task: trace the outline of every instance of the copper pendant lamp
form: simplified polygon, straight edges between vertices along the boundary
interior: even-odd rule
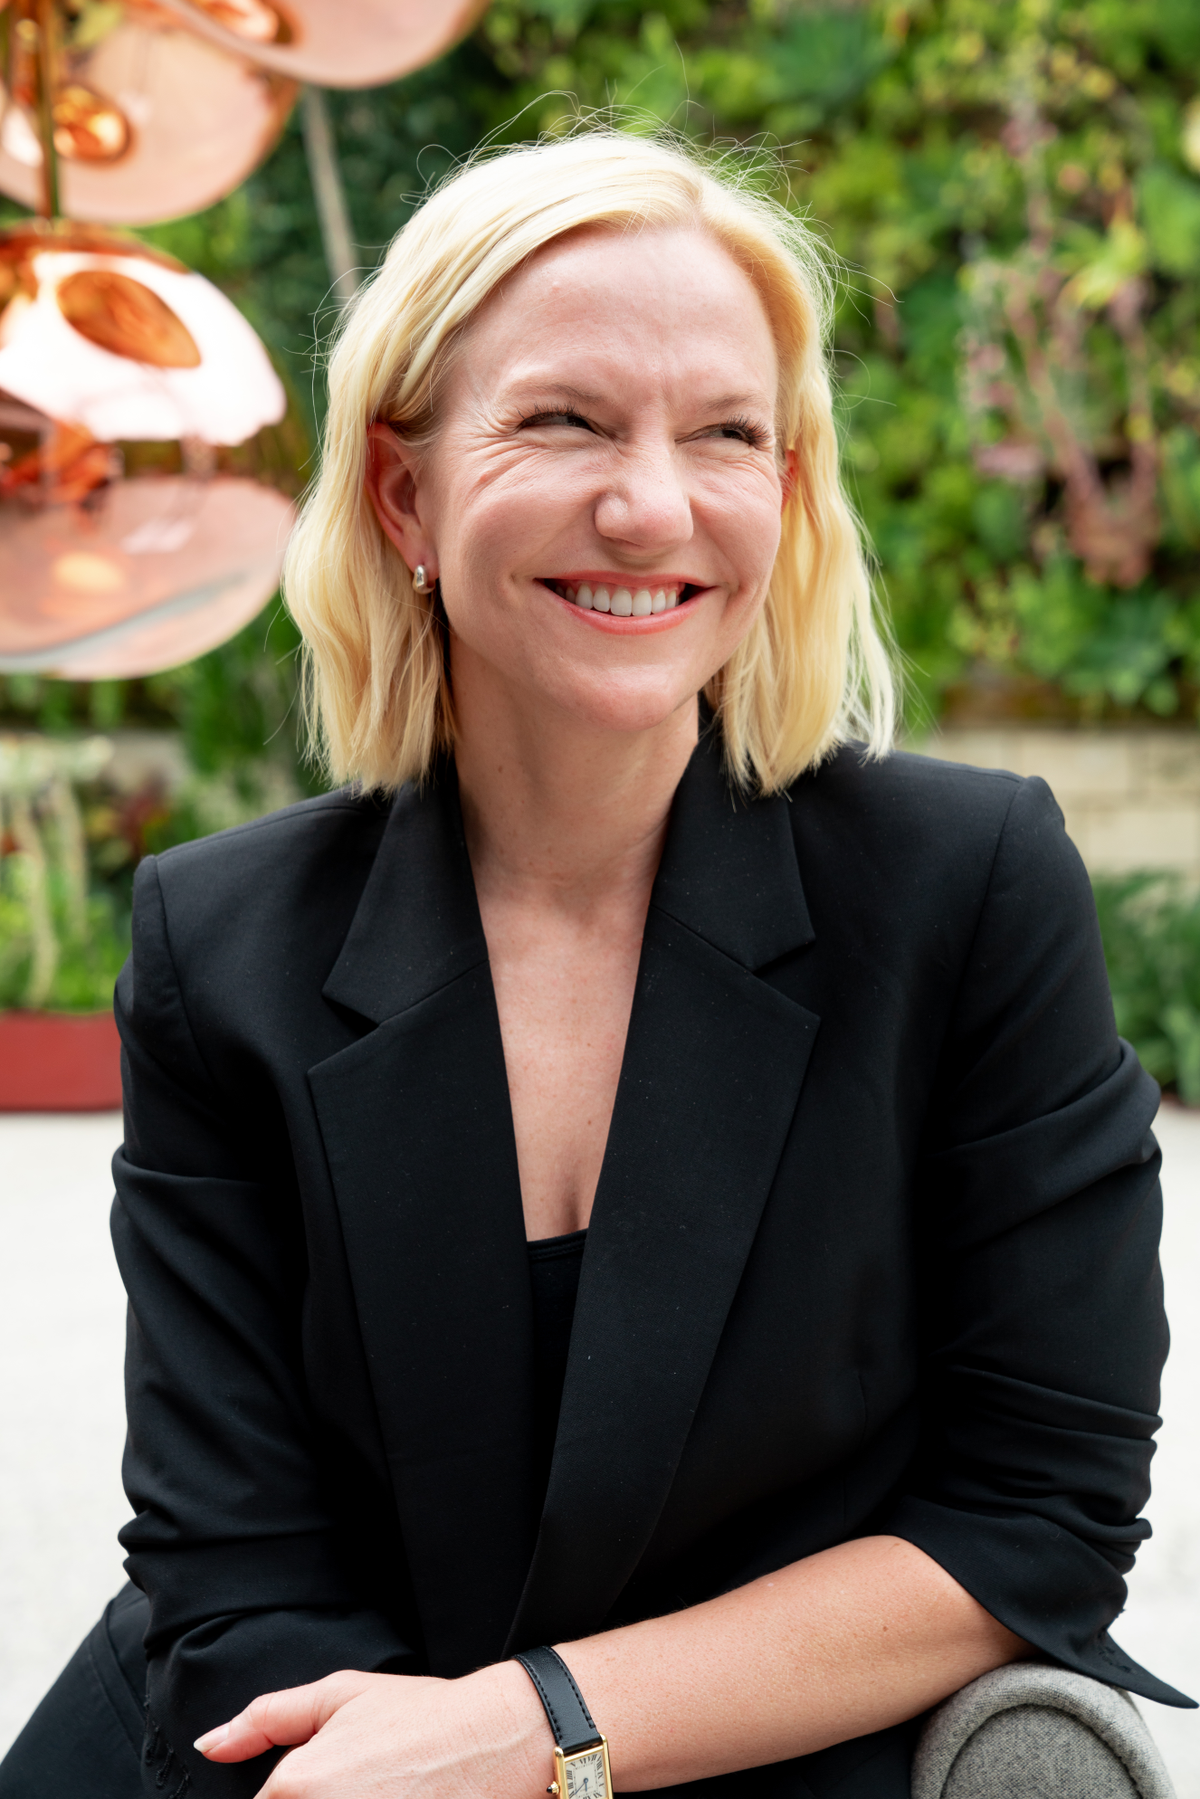
[[[88,680],[145,675],[193,659],[226,640],[259,612],[277,585],[282,552],[292,520],[292,506],[282,495],[250,479],[189,473],[113,479],[81,499],[50,497],[23,515],[12,502],[0,503],[0,670]],[[0,438],[17,423],[29,428],[51,422],[17,414],[11,405],[0,401]]]
[[[256,614],[276,586],[293,510],[287,498],[253,480],[213,474],[214,445],[238,443],[282,415],[286,397],[259,340],[224,294],[171,259],[101,227],[31,221],[0,236],[0,441],[7,453],[0,465],[0,672],[34,672],[81,679],[142,675],[192,659],[226,639]],[[125,476],[117,440],[182,442],[181,471]]]
[[[259,338],[220,291],[172,259],[115,230],[59,218],[57,184],[63,96],[83,107],[61,78],[53,0],[38,0],[7,24],[26,24],[32,67],[8,57],[29,90],[42,156],[37,170],[41,217],[0,232],[0,670],[89,679],[142,675],[189,660],[220,643],[253,617],[275,588],[292,510],[288,499],[254,481],[215,473],[215,445],[239,443],[283,414],[286,398]],[[119,440],[180,444],[177,468],[132,477],[125,474]]]
[[[124,0],[76,0],[69,16],[60,0],[0,0],[0,190],[38,209],[42,217],[0,233],[0,672],[33,672],[80,679],[138,676],[190,660],[225,640],[255,615],[276,587],[293,508],[285,496],[252,480],[219,473],[214,446],[238,444],[283,415],[285,396],[258,337],[228,300],[200,276],[110,227],[190,213],[231,191],[272,147],[303,79],[350,87],[385,82],[442,52],[480,16],[486,0]],[[322,229],[339,299],[356,286],[348,224],[320,90],[306,89],[305,135]],[[127,475],[120,444],[154,441],[180,446],[169,471]]]
[[[72,219],[142,224],[183,216],[208,206],[238,185],[272,149],[295,100],[300,80],[350,88],[387,82],[445,52],[483,12],[487,0],[124,0],[85,0],[74,22],[46,0],[11,0],[0,8],[0,37],[8,36],[0,93],[0,190],[27,206],[38,206],[44,176],[37,68],[44,38],[53,35],[56,76],[49,107],[62,209]]]
[[[220,290],[170,257],[103,227],[31,222],[0,233],[0,389],[51,417],[81,426],[96,439],[155,441],[194,438],[209,444],[238,444],[282,416],[286,403],[282,387],[255,332]]]
[[[232,53],[250,53],[257,65],[285,78],[333,87],[370,87],[389,82],[437,58],[468,32],[485,11],[489,0],[277,0],[160,0],[157,6],[208,42]]]
[[[37,67],[42,36],[53,33],[56,73],[51,120],[62,210],[72,219],[143,224],[185,215],[208,206],[236,187],[273,148],[297,94],[295,84],[200,38],[158,7],[107,6],[92,38],[69,33],[60,13],[33,0],[9,0],[7,71],[0,96],[0,190],[30,208],[40,205],[44,178]]]

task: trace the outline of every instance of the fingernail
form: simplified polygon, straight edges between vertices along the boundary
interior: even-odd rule
[[[225,1723],[196,1739],[193,1746],[199,1753],[206,1754],[212,1749],[223,1743],[229,1737],[230,1725]]]

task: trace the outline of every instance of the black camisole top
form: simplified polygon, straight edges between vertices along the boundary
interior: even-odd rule
[[[539,1516],[546,1491],[564,1383],[583,1254],[587,1232],[582,1230],[560,1236],[530,1241],[527,1246],[531,1281],[534,1343],[534,1430],[537,1509]]]

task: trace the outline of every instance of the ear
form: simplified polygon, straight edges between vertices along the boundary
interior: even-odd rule
[[[377,421],[369,426],[367,432],[367,465],[364,486],[382,530],[395,545],[411,570],[423,563],[430,580],[437,578],[437,560],[431,537],[424,520],[417,457],[391,426]]]
[[[796,492],[799,470],[798,451],[791,446],[785,453],[782,477],[782,494],[781,511],[785,509]]]

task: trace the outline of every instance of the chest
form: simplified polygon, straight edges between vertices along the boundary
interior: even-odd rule
[[[534,914],[502,903],[481,904],[504,1052],[527,1235],[531,1240],[586,1228],[603,1160],[624,1052],[641,947],[645,908],[614,905],[590,914]]]

